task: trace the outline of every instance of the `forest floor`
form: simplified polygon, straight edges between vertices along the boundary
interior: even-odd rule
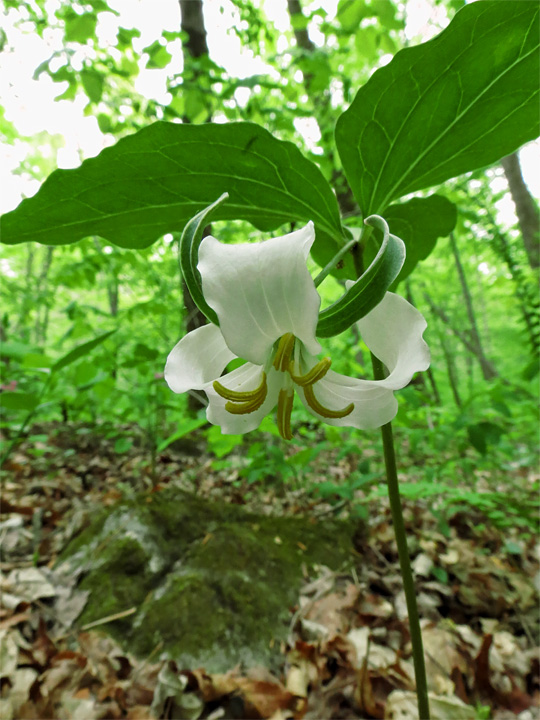
[[[85,526],[95,510],[142,492],[157,492],[174,484],[206,498],[240,504],[258,513],[331,517],[351,509],[346,498],[317,496],[302,482],[282,483],[266,476],[251,485],[239,472],[243,459],[216,462],[207,452],[202,440],[173,444],[150,462],[147,453],[135,445],[119,454],[117,443],[89,427],[48,425],[33,429],[33,442],[24,442],[5,463],[0,528],[2,602],[0,606],[0,716],[4,720],[50,718],[89,720],[96,718],[188,718],[213,720],[232,718],[312,719],[385,718],[415,720],[414,678],[404,598],[389,508],[385,498],[372,499],[364,512],[354,544],[360,563],[358,573],[340,574],[321,567],[316,576],[309,576],[291,613],[290,640],[283,648],[283,669],[278,677],[264,668],[232,668],[225,674],[207,674],[203,668],[178,668],[173,661],[155,661],[158,655],[140,660],[128,655],[99,629],[115,618],[80,627],[76,619],[86,599],[74,586],[68,587],[55,577],[54,562],[69,540]],[[540,679],[538,591],[540,584],[540,545],[533,533],[509,537],[471,507],[454,512],[442,526],[432,498],[404,502],[404,513],[417,585],[433,717],[450,720],[531,719],[540,717]],[[346,479],[358,461],[329,448],[310,463],[309,485]],[[518,479],[507,476],[508,489]]]

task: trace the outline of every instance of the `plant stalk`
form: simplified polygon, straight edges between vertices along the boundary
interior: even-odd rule
[[[317,276],[314,281],[315,286],[318,287],[344,256],[357,244],[358,240],[357,238],[353,238],[344,245],[341,249],[329,262],[321,271]]]
[[[424,655],[422,638],[417,605],[415,587],[408,549],[406,532],[403,518],[392,429],[391,422],[381,426],[382,439],[389,497],[396,541],[408,613],[414,665],[419,715],[420,720],[430,720],[430,715]],[[383,363],[372,354],[372,363],[375,380],[384,380],[385,374]]]

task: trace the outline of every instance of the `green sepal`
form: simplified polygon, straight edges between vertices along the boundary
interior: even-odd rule
[[[194,302],[198,308],[206,317],[212,323],[219,326],[219,321],[215,312],[207,303],[203,295],[201,277],[197,268],[199,248],[202,241],[204,228],[209,224],[211,213],[229,197],[228,193],[224,193],[213,203],[198,213],[186,224],[180,240],[179,261],[180,267],[184,280]]]
[[[405,245],[401,239],[391,234],[385,220],[379,216],[373,215],[364,220],[366,225],[379,228],[383,233],[383,241],[380,249],[370,266],[363,274],[347,291],[340,299],[320,313],[316,334],[320,337],[331,337],[344,331],[367,314],[381,302],[385,294],[398,275],[405,260]]]

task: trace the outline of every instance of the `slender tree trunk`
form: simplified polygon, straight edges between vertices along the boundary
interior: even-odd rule
[[[309,51],[314,51],[316,47],[309,37],[308,33],[306,28],[301,28],[292,23],[296,41],[299,46]],[[288,11],[292,20],[296,16],[303,16],[302,7],[299,0],[287,0]]]
[[[195,59],[208,54],[207,37],[204,20],[202,0],[179,0],[181,13],[181,30],[186,34],[187,38],[183,46],[184,56],[184,69],[189,64],[190,58]],[[207,323],[205,317],[194,303],[183,280],[182,287],[184,306],[186,312],[185,329],[189,332]],[[194,413],[205,405],[196,394],[188,394],[188,411]],[[204,236],[210,234],[211,229],[209,225],[204,231]],[[184,117],[183,122],[189,122],[188,118]]]
[[[27,248],[26,267],[25,271],[26,279],[26,283],[18,317],[14,330],[14,334],[23,339],[28,340],[30,335],[29,328],[26,327],[29,314],[33,305],[33,293],[35,281],[34,274],[34,269],[35,251],[33,246],[29,244]]]
[[[35,287],[35,298],[37,303],[35,327],[34,335],[37,344],[45,344],[48,325],[49,312],[50,308],[47,299],[47,281],[53,259],[54,247],[50,246],[45,249],[45,255],[41,271],[37,279]]]
[[[474,347],[474,354],[478,359],[484,379],[488,380],[498,375],[492,364],[487,358],[484,352],[478,329],[471,296],[466,277],[461,261],[459,252],[455,238],[454,233],[450,233],[450,242],[462,290],[463,298],[470,326],[469,330],[470,342],[471,346]]]
[[[187,40],[184,46],[193,58],[197,58],[208,53],[206,34],[203,11],[203,4],[202,0],[179,0],[181,12],[181,30],[187,34]]]
[[[540,355],[540,329],[538,317],[539,303],[537,289],[527,279],[519,262],[515,256],[515,250],[506,234],[501,231],[489,205],[483,201],[480,195],[470,198],[483,209],[490,224],[491,245],[495,253],[507,266],[515,286],[515,293],[518,303],[527,331],[532,351],[535,356]]]
[[[426,372],[427,377],[431,386],[432,393],[436,404],[439,405],[441,404],[441,399],[439,391],[432,371],[430,366]],[[405,283],[407,299],[410,304],[416,307],[412,293],[411,285],[408,278]],[[422,374],[417,376],[425,389],[426,385],[424,378]]]
[[[525,249],[532,269],[540,267],[540,216],[538,207],[529,190],[522,176],[518,154],[514,153],[500,160],[508,183],[511,195],[514,202]]]
[[[480,359],[478,356],[478,347],[471,341],[470,334],[460,330],[454,327],[445,311],[435,303],[428,293],[424,291],[424,297],[434,315],[440,318],[447,327],[460,341],[473,356],[475,356],[480,364]],[[490,379],[498,376],[497,371],[491,362],[484,356],[482,361],[485,365]]]
[[[449,383],[456,406],[461,409],[463,407],[459,391],[458,374],[456,370],[455,359],[454,353],[449,346],[448,340],[445,334],[445,330],[439,330],[438,334],[446,363]]]
[[[110,312],[111,316],[115,317],[118,315],[119,307],[119,287],[118,274],[113,269],[112,276],[107,285],[107,289],[109,302]]]

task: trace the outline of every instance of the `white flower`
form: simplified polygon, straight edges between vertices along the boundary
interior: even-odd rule
[[[192,389],[204,390],[208,397],[207,419],[220,426],[224,434],[242,434],[257,428],[264,417],[277,405],[278,430],[283,438],[291,439],[291,415],[295,389],[308,411],[327,424],[365,429],[378,427],[390,421],[398,410],[393,391],[406,386],[416,371],[425,370],[429,365],[429,350],[422,338],[426,323],[422,315],[401,297],[389,292],[376,307],[357,323],[364,342],[388,368],[389,374],[384,380],[375,381],[350,378],[332,371],[330,358],[317,359],[321,346],[315,336],[321,299],[305,263],[315,238],[312,222],[293,233],[254,244],[227,245],[208,235],[201,243],[198,263],[204,296],[209,306],[216,312],[221,326],[210,324],[190,332],[172,350],[165,366],[165,380],[174,392],[182,393]],[[222,377],[226,365],[237,357],[248,362]]]

